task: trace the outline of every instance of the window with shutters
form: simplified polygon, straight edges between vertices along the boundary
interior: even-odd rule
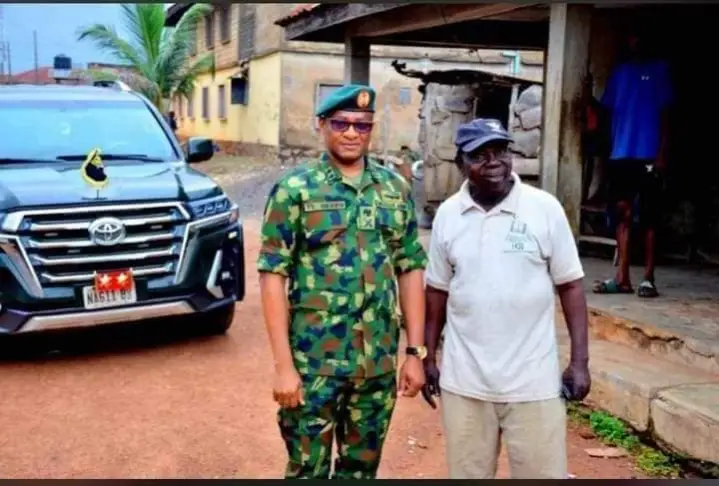
[[[231,79],[231,104],[236,105],[247,105],[248,97],[248,84],[246,79],[236,78]]]
[[[218,85],[218,117],[223,120],[226,119],[226,107],[227,103],[226,96],[226,89],[225,85]]]
[[[197,54],[197,32],[198,28],[196,23],[195,27],[190,34],[189,38],[190,46],[190,55],[193,56]]]
[[[194,90],[188,94],[187,105],[187,114],[188,118],[194,118]]]
[[[209,87],[202,87],[202,116],[204,120],[209,120],[210,116],[209,97]]]
[[[220,37],[220,41],[224,43],[230,41],[230,12],[231,4],[218,6],[219,21]]]
[[[205,25],[205,47],[212,50],[214,41],[214,11],[206,17],[204,21]]]
[[[238,56],[239,60],[247,60],[251,58],[254,53],[255,44],[256,22],[256,4],[238,4],[239,9],[238,36],[238,41],[239,45],[238,52]]]

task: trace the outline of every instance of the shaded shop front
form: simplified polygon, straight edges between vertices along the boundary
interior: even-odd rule
[[[610,73],[622,56],[626,29],[640,22],[649,30],[653,50],[672,65],[674,96],[669,137],[670,146],[662,223],[659,230],[660,255],[656,281],[662,295],[656,300],[640,300],[634,295],[610,296],[587,294],[594,313],[620,318],[622,324],[613,322],[618,340],[630,340],[644,346],[659,334],[672,341],[673,351],[664,353],[672,360],[701,366],[719,373],[719,272],[715,266],[719,259],[719,164],[714,160],[719,149],[713,121],[719,113],[719,97],[713,88],[713,20],[719,12],[718,6],[702,4],[482,4],[339,4],[316,11],[310,8],[280,22],[287,39],[314,42],[337,42],[345,44],[345,81],[369,82],[370,44],[520,50],[544,50],[544,88],[540,161],[540,186],[560,199],[581,245],[588,275],[587,283],[613,276],[612,258],[615,242],[602,199],[602,160],[583,151],[584,113],[589,93],[600,99]],[[642,263],[642,240],[634,237],[637,265]],[[607,334],[601,320],[593,319],[593,332]],[[639,283],[641,267],[632,270],[633,281]],[[700,353],[692,343],[703,343]],[[586,193],[594,196],[587,205]]]

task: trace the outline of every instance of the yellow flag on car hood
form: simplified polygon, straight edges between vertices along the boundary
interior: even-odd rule
[[[109,180],[108,176],[106,175],[104,165],[102,161],[99,148],[94,148],[88,155],[81,167],[81,173],[83,178],[87,184],[96,189],[100,189],[104,187],[108,184]]]

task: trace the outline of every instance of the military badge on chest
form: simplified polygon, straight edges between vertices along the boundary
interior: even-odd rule
[[[359,207],[358,221],[357,224],[358,229],[363,230],[374,230],[376,227],[376,211],[374,206],[364,205]]]

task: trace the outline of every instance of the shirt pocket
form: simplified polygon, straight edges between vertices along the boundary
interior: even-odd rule
[[[345,246],[348,223],[346,203],[342,201],[311,200],[304,203],[301,221],[307,250],[312,253],[322,251],[327,253],[324,263],[330,263],[339,259]]]
[[[513,275],[518,276],[518,285],[523,280],[522,275],[527,276],[532,274],[527,272],[548,269],[548,260],[537,237],[531,233],[521,234],[522,235],[510,234],[500,243],[500,251],[502,255],[501,261],[504,263],[506,270],[511,270]]]
[[[377,201],[376,205],[377,209],[377,225],[382,234],[383,238],[387,240],[390,244],[394,245],[398,244],[406,231],[407,221],[407,210],[408,206],[406,202],[402,201]]]

